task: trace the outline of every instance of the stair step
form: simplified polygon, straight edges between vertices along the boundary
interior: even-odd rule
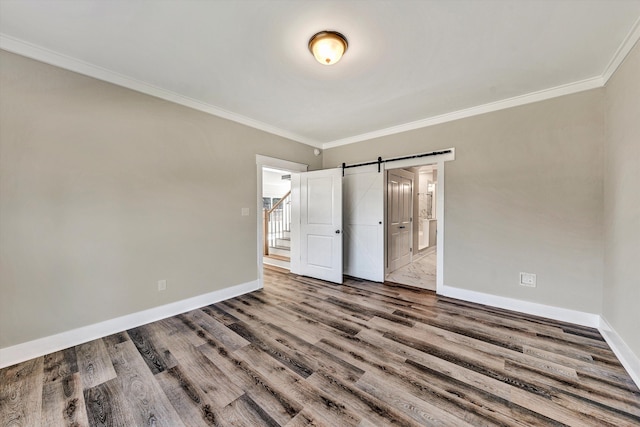
[[[290,268],[290,259],[289,257],[274,255],[271,254],[263,257],[263,264],[268,265],[274,266],[282,268],[289,270]]]
[[[285,256],[274,254],[270,254],[265,257],[284,261],[290,261],[290,257],[289,256]]]
[[[288,247],[274,247],[270,246],[269,249],[269,254],[272,255],[289,256],[290,254],[290,248]]]
[[[283,238],[277,238],[276,241],[276,247],[289,247],[291,246],[291,242],[290,238],[285,238],[287,237]]]

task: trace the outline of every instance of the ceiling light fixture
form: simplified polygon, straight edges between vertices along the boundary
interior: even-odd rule
[[[345,37],[338,32],[332,31],[321,31],[312,36],[308,44],[309,49],[316,59],[319,62],[324,65],[331,65],[337,63],[348,48],[348,43]]]

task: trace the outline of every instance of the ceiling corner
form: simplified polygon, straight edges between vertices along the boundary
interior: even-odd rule
[[[605,69],[602,75],[603,81],[603,85],[605,85],[621,64],[640,38],[640,17],[638,17],[631,29]]]

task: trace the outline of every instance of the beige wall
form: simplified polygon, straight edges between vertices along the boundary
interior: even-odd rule
[[[640,46],[638,43],[606,85],[606,131],[604,187],[605,201],[604,219],[605,229],[605,256],[603,316],[623,339],[636,355],[640,358],[640,277],[637,270],[640,262]]]
[[[0,345],[5,347],[257,279],[256,256],[256,153],[310,164],[311,170],[320,167],[321,158],[314,156],[310,147],[123,88],[4,52],[0,56]],[[157,292],[157,280],[168,279],[166,292]],[[250,207],[251,216],[240,217],[241,207]]]
[[[255,153],[308,163],[312,169],[353,162],[456,147],[456,161],[446,163],[445,285],[594,313],[602,313],[636,354],[640,354],[638,301],[640,285],[632,270],[640,252],[639,149],[640,49],[637,45],[605,89],[590,91],[324,151],[324,158],[313,156],[312,148],[225,120],[5,52],[0,55],[0,347],[9,346],[256,279]],[[520,270],[538,274],[538,288],[532,289],[517,286]],[[156,292],[158,279],[168,279],[167,292]],[[240,217],[240,207],[251,207],[250,217]]]
[[[604,133],[603,88],[439,125],[326,150],[323,157],[324,167],[390,157],[455,147],[457,160],[445,163],[445,212],[444,281],[445,285],[592,313],[601,313],[603,264],[603,139]],[[518,286],[520,271],[537,273],[537,289]]]

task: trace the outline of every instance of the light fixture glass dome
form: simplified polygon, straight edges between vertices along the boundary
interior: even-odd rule
[[[309,49],[312,53],[318,62],[324,65],[331,65],[337,63],[347,49],[348,45],[346,38],[340,33],[333,31],[323,31],[314,35],[309,41]]]

